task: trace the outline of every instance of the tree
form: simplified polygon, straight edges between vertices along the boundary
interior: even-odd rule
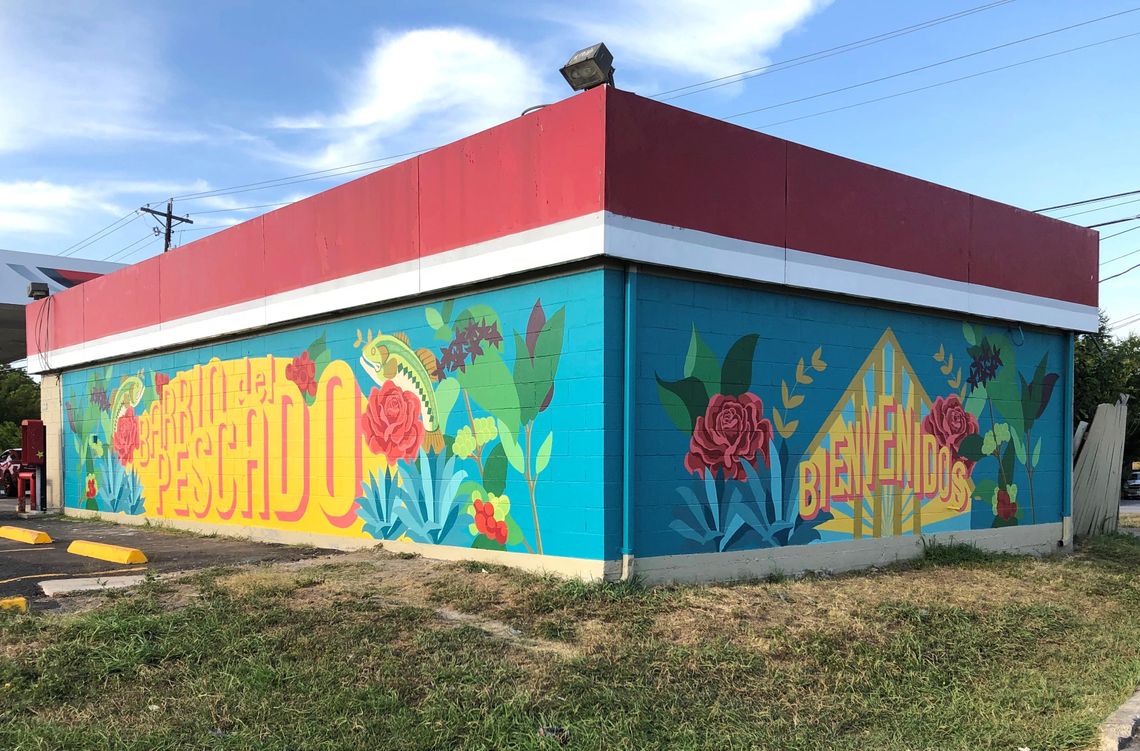
[[[20,424],[22,420],[38,418],[40,414],[40,386],[24,370],[12,368],[6,365],[0,365],[0,450],[20,446]]]
[[[1077,339],[1074,352],[1074,421],[1091,421],[1097,406],[1102,403],[1115,403],[1121,394],[1128,394],[1130,399],[1126,429],[1124,458],[1127,463],[1140,458],[1140,338],[1134,334],[1120,340],[1110,333],[1108,316],[1102,310],[1098,332],[1080,335]]]

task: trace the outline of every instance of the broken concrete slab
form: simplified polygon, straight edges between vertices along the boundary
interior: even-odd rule
[[[126,575],[122,576],[90,577],[48,580],[39,583],[40,588],[47,597],[55,597],[80,592],[131,587],[143,583],[146,579],[145,575]]]

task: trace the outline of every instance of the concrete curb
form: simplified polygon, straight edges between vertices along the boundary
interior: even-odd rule
[[[1137,726],[1140,722],[1140,690],[1138,690],[1100,725],[1100,741],[1099,750],[1104,751],[1117,751],[1130,747],[1130,742]]]
[[[80,592],[97,591],[130,587],[142,584],[145,580],[145,575],[125,575],[123,576],[96,577],[47,580],[39,583],[40,590],[48,597],[56,597]]]

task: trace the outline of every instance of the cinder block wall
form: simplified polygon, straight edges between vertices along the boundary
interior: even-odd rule
[[[620,404],[620,342],[620,319],[607,322],[605,299],[621,278],[598,269],[551,279],[68,372],[63,375],[65,473],[62,496],[69,512],[102,515],[128,522],[154,520],[188,528],[337,547],[377,544],[457,558],[478,558],[598,578],[617,544],[611,509],[619,509],[614,465],[620,466],[620,446],[606,440],[607,404]],[[618,326],[619,338],[607,337],[607,325]]]
[[[843,569],[919,554],[921,536],[940,535],[1000,548],[1046,550],[1057,545],[1064,499],[1064,380],[1069,372],[1062,333],[987,320],[959,318],[770,289],[643,273],[638,283],[636,512],[635,535],[640,571],[649,578],[722,578],[808,568]]]
[[[60,376],[56,374],[45,374],[41,379],[40,387],[41,401],[41,418],[45,426],[46,461],[45,472],[45,496],[47,509],[60,509],[62,505],[63,461],[62,409]]]

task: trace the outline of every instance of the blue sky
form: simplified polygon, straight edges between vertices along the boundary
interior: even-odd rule
[[[984,0],[636,0],[629,2],[350,2],[324,3],[212,0],[142,3],[9,0],[0,4],[0,248],[60,253],[143,203],[365,161],[437,145],[513,117],[525,107],[571,95],[556,70],[574,50],[603,39],[615,54],[618,86],[647,95],[804,55],[986,4]],[[897,98],[822,115],[817,113],[1140,31],[1140,11],[882,82],[732,119],[739,124],[1030,209],[1140,188],[1139,99],[1133,96],[1140,35]],[[1111,0],[1013,0],[985,11],[849,52],[672,100],[671,104],[720,117],[814,95],[1136,7]],[[176,203],[176,211],[193,215],[196,225],[177,239],[184,243],[267,210],[243,208],[294,200],[362,173]],[[152,221],[139,217],[76,252],[78,256],[136,262],[162,249],[147,233]],[[1116,321],[1140,313],[1140,270],[1102,285],[1102,304]],[[1102,260],[1140,249],[1140,229],[1102,242]],[[1083,224],[1140,213],[1139,201],[1070,217]],[[1101,266],[1104,277],[1140,262],[1139,253]],[[1138,222],[1105,229],[1106,235],[1138,226]]]

